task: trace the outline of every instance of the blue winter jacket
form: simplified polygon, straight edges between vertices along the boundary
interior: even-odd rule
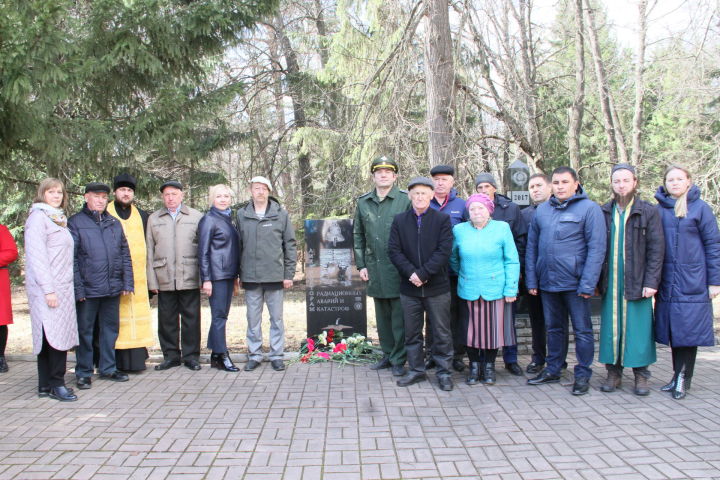
[[[68,219],[68,227],[74,241],[74,269],[75,299],[108,297],[120,295],[122,291],[134,292],[134,283],[132,265],[129,249],[120,221],[106,212],[101,213],[90,211],[85,204],[82,210]]]
[[[471,222],[464,222],[453,227],[454,243],[450,263],[451,267],[459,273],[457,294],[460,298],[473,301],[481,298],[487,301],[497,300],[503,297],[517,297],[520,266],[518,254],[509,224],[503,221],[490,220],[484,228],[479,230],[474,227]]]
[[[700,189],[696,186],[692,186],[687,195],[688,216],[681,218],[676,217],[674,211],[675,201],[661,185],[655,193],[665,236],[665,253],[661,283],[656,298],[655,323],[655,336],[657,342],[675,347],[688,346],[714,346],[713,319],[712,306],[708,291],[708,285],[720,285],[720,234],[715,216],[709,206],[700,199]]]
[[[593,295],[597,285],[606,251],[606,228],[603,214],[599,206],[588,198],[580,186],[576,193],[565,202],[561,202],[553,196],[547,201],[537,207],[535,215],[529,227],[525,268],[527,288],[554,292],[575,291],[579,294]]]
[[[450,216],[452,225],[453,227],[458,224],[467,220],[468,217],[465,205],[465,200],[457,196],[457,192],[454,188],[448,193],[448,198],[444,205],[440,205],[438,201],[433,197],[430,203],[430,208],[444,213]]]

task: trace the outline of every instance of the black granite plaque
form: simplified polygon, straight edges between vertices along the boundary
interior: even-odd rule
[[[324,220],[305,220],[306,248],[306,296],[307,330],[308,336],[316,335],[327,329],[341,330],[346,337],[355,333],[367,336],[367,320],[365,286],[354,267],[353,254],[352,219],[326,219]]]

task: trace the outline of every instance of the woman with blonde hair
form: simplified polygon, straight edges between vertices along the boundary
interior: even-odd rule
[[[73,263],[74,253],[74,242],[67,226],[67,218],[64,212],[68,201],[63,183],[59,179],[49,178],[41,182],[26,223],[24,233],[26,290],[30,309],[33,343],[33,352],[38,357],[38,395],[62,401],[74,401],[78,399],[71,389],[66,388],[64,378],[66,367],[67,351],[78,344],[78,334],[75,304]]]
[[[657,342],[671,346],[672,352],[674,375],[671,381],[660,389],[672,393],[673,398],[678,399],[685,397],[686,391],[690,388],[698,346],[714,346],[712,299],[720,293],[720,233],[715,216],[707,203],[700,199],[700,189],[692,183],[689,170],[673,164],[665,172],[664,185],[659,187],[655,195],[662,221],[665,238],[665,253],[661,284],[656,297],[655,312],[655,337]]]
[[[240,250],[239,234],[233,223],[230,209],[233,193],[227,185],[216,185],[209,188],[209,199],[210,209],[198,223],[198,254],[202,289],[209,298],[212,319],[208,337],[208,347],[211,351],[211,367],[231,372],[239,371],[230,358],[226,341],[226,324],[234,290],[239,278]]]

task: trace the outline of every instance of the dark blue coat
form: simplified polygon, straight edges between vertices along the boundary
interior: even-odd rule
[[[134,284],[132,263],[128,245],[121,224],[117,219],[106,212],[99,213],[91,211],[85,205],[81,211],[68,219],[68,227],[74,241],[74,279],[76,300],[87,298],[96,298],[120,295],[122,291],[134,292]]]
[[[240,270],[240,244],[238,232],[232,222],[231,216],[222,213],[213,206],[209,212],[203,216],[198,225],[198,256],[201,281],[217,281],[237,278]]]
[[[661,185],[655,194],[662,221],[665,238],[665,253],[660,288],[656,296],[655,325],[656,342],[676,347],[687,346],[714,346],[713,319],[712,306],[708,291],[708,285],[720,285],[720,234],[715,216],[709,206],[700,199],[700,192],[697,186],[692,186],[687,195],[688,207],[687,217],[677,218],[674,212],[675,201]]]
[[[451,223],[453,227],[460,223],[468,220],[468,217],[465,204],[465,200],[457,196],[457,192],[456,189],[452,188],[448,195],[447,201],[442,205],[433,197],[430,203],[430,208],[449,215],[451,219]]]
[[[457,196],[457,190],[453,187],[448,195],[447,201],[441,206],[434,196],[431,200],[430,207],[434,210],[439,211],[450,216],[452,227],[469,219],[465,203],[466,201]],[[450,265],[449,270],[449,274],[454,277],[457,277],[457,272],[454,271]]]
[[[525,271],[527,288],[554,292],[575,291],[579,294],[593,295],[597,285],[606,251],[606,230],[604,217],[599,205],[588,199],[581,186],[576,193],[566,201],[561,203],[553,195],[550,200],[539,205],[528,231]]]

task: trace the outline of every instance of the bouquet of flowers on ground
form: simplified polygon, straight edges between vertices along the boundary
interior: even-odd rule
[[[302,363],[313,363],[331,361],[347,364],[353,364],[374,363],[382,356],[382,352],[377,348],[365,337],[356,333],[344,339],[343,332],[329,329],[316,336],[308,338],[301,344],[299,360]]]

